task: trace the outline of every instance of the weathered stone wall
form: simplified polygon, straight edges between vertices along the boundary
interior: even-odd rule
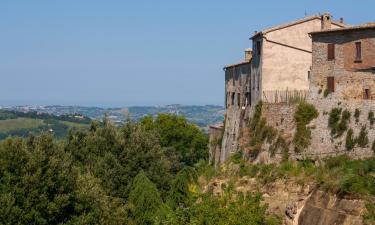
[[[220,160],[221,148],[221,144],[223,136],[224,129],[223,124],[218,124],[209,127],[209,162],[212,166],[212,164],[216,166],[217,164]]]
[[[309,99],[309,103],[313,104],[319,113],[319,116],[308,125],[311,131],[311,144],[303,151],[298,153],[294,151],[293,138],[296,131],[296,126],[294,118],[297,105],[293,104],[263,104],[262,111],[262,117],[266,119],[267,125],[271,126],[277,130],[278,134],[282,136],[289,146],[289,150],[288,154],[290,159],[298,160],[306,158],[315,159],[346,154],[355,159],[371,157],[375,154],[372,149],[372,144],[375,140],[375,124],[371,125],[368,116],[370,111],[375,112],[375,102],[362,100],[352,101],[343,101],[327,99],[313,100]],[[331,135],[331,128],[328,126],[329,114],[333,108],[341,108],[341,111],[348,110],[351,114],[347,129],[340,137],[335,137]],[[347,150],[345,144],[347,132],[351,127],[354,133],[354,138],[358,137],[362,127],[366,127],[367,135],[369,141],[367,146],[363,148],[357,145],[351,150]],[[253,162],[269,163],[280,162],[284,153],[279,149],[274,156],[271,156],[270,149],[272,143],[264,142],[262,146],[263,150]],[[244,128],[241,139],[242,146],[245,146],[251,140]],[[360,110],[360,115],[357,122],[354,116],[356,109]]]
[[[251,99],[251,93],[250,88],[251,84],[250,77],[250,62],[241,64],[227,68],[225,72],[226,107],[224,126],[223,138],[220,155],[220,162],[223,162],[230,157],[230,154],[238,150],[238,140],[240,133],[241,128],[244,123],[246,123],[247,116],[252,104]]]
[[[311,129],[312,135],[311,144],[306,151],[309,157],[320,157],[341,155],[346,154],[354,158],[360,158],[371,157],[374,153],[371,149],[372,142],[375,140],[375,131],[374,126],[370,125],[370,121],[368,119],[368,115],[371,110],[375,113],[375,102],[362,100],[350,101],[343,101],[337,100],[325,99],[323,100],[310,100],[310,103],[314,104],[319,113],[319,117],[311,122],[309,126],[314,129]],[[346,150],[345,145],[346,131],[341,137],[333,138],[331,135],[331,129],[328,125],[329,113],[334,107],[342,108],[343,110],[347,109],[351,114],[350,122],[348,124],[348,129],[352,128],[354,132],[354,136],[357,137],[362,127],[365,126],[368,133],[369,144],[367,148],[356,147],[351,151]],[[358,123],[355,121],[354,114],[356,109],[361,110]]]
[[[310,98],[316,99],[320,99],[324,98],[324,92],[327,88],[327,77],[334,77],[334,92],[328,95],[327,98],[348,100],[355,99],[364,99],[364,89],[369,89],[370,99],[375,99],[375,29],[368,30],[362,30],[346,31],[345,33],[333,32],[313,34],[313,56],[312,60],[313,64],[312,68],[310,84]],[[355,42],[361,42],[362,56],[362,61],[356,61],[355,57],[356,53]],[[332,61],[327,59],[328,52],[327,45],[332,43],[334,44],[334,53],[335,57]]]

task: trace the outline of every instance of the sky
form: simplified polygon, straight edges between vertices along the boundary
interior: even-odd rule
[[[259,30],[317,13],[330,12],[336,20],[343,16],[346,23],[355,24],[375,21],[375,0],[354,1],[342,0],[269,0],[265,1],[235,0],[157,0],[66,0],[62,1],[44,0],[0,0],[0,105],[49,105],[53,104],[113,107],[117,106],[183,104],[187,105],[224,104],[224,77],[223,66],[240,61],[243,57],[243,50],[252,46],[249,38],[255,30]]]

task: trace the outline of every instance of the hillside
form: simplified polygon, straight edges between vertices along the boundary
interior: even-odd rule
[[[118,124],[121,124],[129,118],[135,121],[138,121],[142,118],[147,115],[155,116],[160,113],[165,113],[179,115],[183,115],[188,121],[196,124],[202,128],[207,128],[209,125],[218,123],[223,121],[224,115],[224,108],[221,106],[210,105],[198,106],[181,105],[175,104],[176,105],[154,106],[133,106],[121,108],[120,107],[114,108],[89,107],[83,106],[61,106],[57,105],[47,106],[25,106],[3,107],[9,110],[23,112],[35,112],[52,114],[58,116],[66,114],[79,114],[94,119],[101,120],[106,114],[110,120]]]
[[[9,136],[18,136],[25,137],[31,134],[37,134],[43,132],[49,132],[53,134],[58,138],[65,137],[69,129],[74,128],[88,128],[91,121],[91,119],[82,116],[77,114],[75,115],[62,115],[58,116],[45,113],[31,112],[26,112],[28,113],[13,111],[8,111],[2,110],[0,113],[0,140],[5,138]]]

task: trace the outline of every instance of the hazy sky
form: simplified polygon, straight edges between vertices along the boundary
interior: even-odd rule
[[[342,0],[296,0],[292,1],[284,0],[251,1],[205,0],[132,0],[60,0],[0,0],[0,105],[15,104],[47,104],[116,106],[170,104],[223,104],[224,86],[224,74],[222,69],[225,64],[233,63],[242,59],[244,49],[250,47],[249,36],[256,30],[283,23],[316,13],[330,11],[336,19],[344,16],[345,22],[353,24],[375,21],[375,1],[371,0],[352,1]]]

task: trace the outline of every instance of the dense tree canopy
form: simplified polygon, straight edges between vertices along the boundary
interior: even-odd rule
[[[140,122],[129,121],[121,127],[116,127],[107,120],[101,122],[93,121],[89,129],[72,129],[64,140],[54,138],[51,134],[43,134],[26,138],[10,137],[0,143],[0,224],[127,224],[131,225],[156,224],[247,224],[246,221],[251,221],[255,224],[263,224],[265,207],[260,204],[259,199],[250,195],[234,201],[229,201],[196,191],[198,174],[194,166],[198,161],[206,159],[208,142],[205,134],[196,126],[187,122],[183,117],[171,115],[160,115],[156,118],[146,117]],[[237,219],[238,223],[233,222],[237,216],[242,217]]]

